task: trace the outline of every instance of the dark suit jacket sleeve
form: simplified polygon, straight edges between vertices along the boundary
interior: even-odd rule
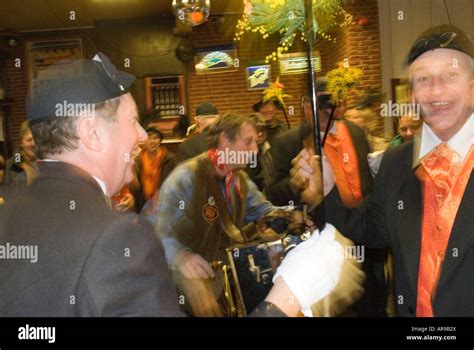
[[[176,156],[172,153],[168,153],[164,161],[164,162],[161,174],[161,178],[160,182],[162,185],[164,181],[175,167],[177,163],[177,161]]]
[[[141,217],[124,215],[107,227],[99,236],[92,248],[85,262],[76,290],[75,300],[78,305],[79,316],[183,316],[179,309],[177,295],[166,264],[162,244],[155,235],[152,226]]]
[[[380,170],[375,179],[373,190],[353,209],[348,208],[343,205],[336,187],[325,197],[325,208],[327,221],[335,226],[340,232],[354,241],[364,245],[368,248],[386,248],[390,246],[385,206],[390,204],[386,202],[387,184],[388,175],[393,171],[394,160],[392,152],[387,151],[381,165]],[[392,203],[393,206],[397,203]]]
[[[286,317],[286,314],[274,304],[263,301],[249,314],[249,317]]]
[[[191,150],[190,151],[189,141],[185,141],[179,145],[178,150],[177,161],[180,162],[181,162],[190,158],[191,158],[190,154]]]
[[[208,147],[207,137],[208,133],[208,129],[203,130],[205,131],[191,137],[182,143],[180,145],[178,149],[178,162],[182,162],[188,159],[195,157],[203,152],[207,151]]]

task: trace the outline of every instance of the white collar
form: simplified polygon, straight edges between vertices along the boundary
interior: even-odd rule
[[[95,176],[91,175],[97,182],[99,185],[101,189],[105,196],[106,194],[107,196],[107,188],[105,182],[99,178]],[[59,162],[58,160],[52,159],[43,159],[40,161],[47,162]]]
[[[264,154],[268,151],[270,150],[271,146],[268,141],[264,141],[264,143],[261,148],[261,153]]]
[[[107,189],[106,185],[104,181],[97,177],[92,175],[92,177],[96,180],[104,194],[105,195],[107,196]]]
[[[331,127],[328,131],[328,134],[337,134],[337,120],[333,120]],[[321,137],[323,138],[325,133],[325,130],[320,130]]]
[[[450,138],[447,144],[461,156],[463,162],[474,142],[474,113],[454,136]],[[418,158],[421,159],[429,153],[440,144],[443,143],[426,123],[423,123],[420,149]]]

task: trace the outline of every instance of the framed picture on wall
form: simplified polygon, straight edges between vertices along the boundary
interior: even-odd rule
[[[83,58],[82,42],[80,38],[75,39],[70,39],[54,40],[27,42],[27,53],[29,68],[29,78],[30,86],[34,88],[35,87],[31,84],[41,71],[54,64],[71,59],[76,59]]]
[[[262,90],[268,88],[270,85],[270,80],[271,76],[270,69],[271,65],[257,65],[255,66],[250,66],[246,67],[246,71],[247,89],[250,90]]]
[[[237,56],[237,51],[234,45],[223,45],[215,47],[210,47],[201,49],[197,49],[194,57],[195,69],[196,75],[203,75],[223,73],[237,71],[239,67],[239,60]]]
[[[279,62],[280,72],[281,75],[292,74],[297,74],[306,73],[308,70],[308,61],[306,52],[299,52],[297,53],[291,53],[281,54],[279,58]],[[316,73],[321,71],[321,57],[319,51],[314,51],[312,60],[313,62],[313,69]]]

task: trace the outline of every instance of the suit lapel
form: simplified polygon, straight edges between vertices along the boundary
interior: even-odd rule
[[[472,220],[471,218],[474,212],[474,176],[471,171],[471,174],[462,199],[454,222],[445,256],[445,260],[441,271],[441,275],[438,287],[442,286],[448,279],[447,278],[456,266],[463,260],[462,258],[474,243],[474,232],[472,228]]]
[[[414,292],[416,295],[417,286],[419,263],[421,244],[421,229],[422,207],[422,197],[421,184],[415,175],[411,165],[411,159],[406,159],[401,165],[401,182],[399,209],[400,217],[399,215],[400,230],[399,234],[400,240],[400,251],[403,252],[402,257],[405,264],[405,268],[408,273],[410,282]],[[397,225],[397,223],[392,224]]]

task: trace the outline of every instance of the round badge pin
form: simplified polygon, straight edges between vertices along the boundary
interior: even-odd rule
[[[202,213],[204,218],[208,223],[212,223],[217,219],[218,215],[218,210],[216,206],[208,203],[206,203],[203,208],[203,209]]]

